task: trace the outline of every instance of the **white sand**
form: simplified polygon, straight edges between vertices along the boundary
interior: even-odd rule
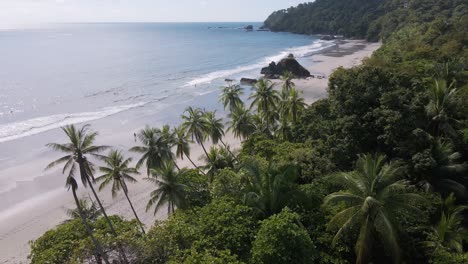
[[[40,200],[26,201],[15,211],[6,212],[0,219],[0,263],[10,263],[15,264],[28,263],[27,258],[29,251],[28,241],[35,239],[67,218],[65,212],[66,208],[75,208],[71,193],[64,188],[44,195]],[[320,73],[328,77],[336,67],[351,67],[360,63],[364,57],[369,57],[381,44],[369,44],[362,41],[347,41],[347,43],[341,44],[333,52],[342,52],[346,55],[329,54],[312,56],[312,60],[317,61],[309,70],[313,73]],[[143,173],[137,184],[129,186],[130,197],[140,218],[145,224],[147,229],[151,226],[155,219],[166,219],[166,210],[162,210],[154,217],[152,211],[146,213],[145,209],[149,196],[150,191],[154,189],[152,185],[140,179],[147,176]],[[297,88],[303,91],[306,102],[310,103],[326,96],[326,90],[328,78],[320,79],[294,80]],[[110,190],[105,191],[100,194],[109,214],[118,214],[128,219],[133,218],[133,214],[123,194],[118,195],[114,200],[110,194]],[[193,145],[191,158],[198,164],[203,163],[196,158],[202,156],[203,152],[201,147]],[[240,142],[228,134],[226,140],[234,148],[240,147]],[[191,167],[191,163],[186,159],[177,163],[181,166]],[[88,190],[79,189],[82,197],[88,196]],[[48,162],[41,160],[37,167],[43,167]],[[61,173],[57,169],[49,173]],[[206,144],[207,150],[210,144]]]

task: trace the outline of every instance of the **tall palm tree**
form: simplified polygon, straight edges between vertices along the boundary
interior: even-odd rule
[[[286,114],[293,123],[294,124],[296,124],[298,119],[298,115],[305,109],[306,105],[304,98],[300,96],[300,92],[297,90],[293,88],[292,87],[289,91],[287,98],[284,105],[284,110]]]
[[[243,172],[246,183],[245,193],[243,199],[245,204],[256,209],[265,217],[275,214],[280,212],[297,193],[295,182],[298,176],[298,170],[296,166],[288,166],[284,168],[274,168],[271,163],[267,169],[263,169],[257,161],[252,161],[245,163],[241,170]]]
[[[183,128],[181,127],[177,127],[173,129],[173,134],[174,136],[173,141],[173,145],[176,149],[176,155],[175,153],[176,158],[184,159],[184,155],[185,155],[194,167],[198,170],[203,174],[205,173],[201,170],[199,168],[193,161],[190,157],[190,143],[191,143]]]
[[[450,124],[453,120],[450,113],[453,107],[456,102],[458,89],[455,86],[455,81],[448,84],[446,80],[435,80],[433,85],[429,86],[428,93],[430,99],[429,103],[426,107],[427,115],[432,119],[435,129],[435,135],[438,136],[443,132],[447,135],[451,136],[455,134],[453,127]]]
[[[97,204],[90,198],[89,201],[92,203],[88,203],[88,199],[79,199],[79,205],[81,205],[76,207],[78,208],[72,209],[68,209],[66,212],[68,216],[72,219],[78,219],[82,216],[80,216],[80,211],[82,212],[86,220],[94,221],[98,219],[102,214],[101,210],[99,209]]]
[[[329,206],[339,204],[345,208],[334,216],[327,225],[329,229],[337,227],[339,228],[333,240],[334,245],[343,234],[359,227],[359,233],[355,247],[357,257],[356,264],[369,263],[375,239],[379,238],[393,258],[395,263],[400,263],[400,249],[398,243],[398,224],[395,219],[396,214],[413,214],[421,211],[413,204],[425,202],[423,198],[416,194],[408,193],[406,183],[403,179],[402,167],[393,162],[384,163],[385,157],[381,155],[366,155],[360,156],[355,171],[351,172],[336,174],[332,178],[337,184],[342,186],[344,190],[327,195],[324,200],[324,205]]]
[[[295,77],[293,73],[289,71],[284,71],[281,77],[282,82],[283,80],[282,91],[284,93],[289,93],[290,89],[294,88],[295,85],[293,81],[292,81]]]
[[[206,174],[208,175],[210,184],[212,182],[216,173],[220,170],[228,167],[233,168],[234,166],[234,162],[232,154],[228,153],[226,149],[224,148],[219,148],[212,146],[208,154],[209,154],[209,159],[205,158],[206,165],[204,167],[207,172]]]
[[[248,99],[253,99],[250,108],[256,107],[257,109],[258,115],[262,117],[267,123],[269,127],[272,127],[277,117],[277,113],[276,112],[278,103],[280,99],[278,92],[274,89],[274,85],[270,81],[265,79],[260,79],[253,88],[253,92]]]
[[[182,116],[182,118],[184,121],[182,125],[183,128],[191,138],[201,145],[204,152],[207,157],[208,157],[207,151],[203,143],[205,141],[207,134],[207,125],[206,121],[203,117],[203,111],[198,108],[188,107]]]
[[[147,175],[150,175],[150,168],[158,168],[162,167],[164,162],[171,160],[173,156],[172,154],[171,147],[167,134],[163,134],[163,133],[160,129],[148,127],[146,127],[139,132],[137,136],[139,141],[144,146],[136,146],[131,148],[130,151],[142,154],[142,156],[136,164],[136,168],[138,169],[146,162]]]
[[[155,206],[154,214],[156,214],[159,209],[165,205],[167,205],[168,209],[168,214],[174,213],[175,208],[183,208],[186,206],[185,195],[185,190],[186,186],[180,183],[179,179],[183,173],[187,172],[184,170],[180,171],[176,171],[173,162],[165,163],[163,167],[158,169],[151,169],[151,173],[152,177],[145,178],[145,180],[149,181],[155,184],[157,189],[151,192],[151,197],[146,207],[147,212],[151,207]]]
[[[71,188],[78,211],[84,225],[96,248],[98,255],[103,257],[106,263],[109,263],[106,256],[105,256],[99,243],[94,237],[88,224],[76,193],[78,186],[78,184],[75,179],[75,175],[76,171],[79,171],[81,180],[84,186],[90,186],[97,201],[109,225],[114,236],[116,236],[115,230],[113,228],[112,224],[107,216],[103,207],[93,187],[91,180],[94,180],[92,172],[93,172],[93,166],[87,159],[85,155],[90,155],[100,157],[99,153],[107,148],[106,146],[94,146],[93,144],[97,134],[96,132],[88,132],[89,125],[85,125],[80,129],[76,129],[74,125],[69,125],[62,128],[70,141],[70,143],[62,144],[54,143],[50,143],[46,145],[54,150],[68,154],[49,164],[45,169],[49,169],[63,163],[65,164],[61,173],[68,173],[66,185],[69,189]]]
[[[206,124],[207,124],[207,133],[208,135],[211,139],[213,144],[218,144],[219,141],[232,156],[233,158],[237,160],[237,157],[233,154],[229,148],[229,147],[223,140],[224,135],[225,137],[223,119],[221,118],[216,118],[216,111],[207,111],[209,112],[204,112],[204,116]]]
[[[468,230],[464,228],[462,223],[464,218],[463,211],[468,209],[468,206],[458,205],[455,204],[455,196],[451,193],[444,201],[442,207],[441,213],[441,217],[438,223],[434,229],[433,228],[436,240],[434,241],[429,241],[422,243],[427,247],[432,249],[445,246],[451,250],[458,253],[463,253],[463,245],[464,241],[468,241]]]
[[[253,120],[253,116],[248,109],[243,107],[239,107],[239,108],[229,114],[230,121],[228,123],[229,126],[228,131],[232,131],[235,137],[241,139],[245,139],[254,132],[255,126]]]
[[[223,103],[223,104],[225,110],[229,105],[229,109],[231,112],[234,111],[240,107],[244,105],[242,99],[241,101],[240,96],[244,93],[242,88],[238,85],[227,85],[229,86],[222,87],[222,92],[220,95],[220,102]]]
[[[128,195],[128,191],[127,182],[134,183],[138,181],[131,175],[137,175],[138,171],[134,168],[128,166],[132,160],[131,158],[125,158],[120,151],[112,150],[104,160],[105,165],[98,168],[104,174],[95,179],[97,182],[101,182],[99,187],[99,191],[100,191],[110,184],[112,183],[112,197],[115,197],[120,190],[123,190],[129,204],[139,224],[143,234],[145,234],[145,231],[143,225],[138,216]]]

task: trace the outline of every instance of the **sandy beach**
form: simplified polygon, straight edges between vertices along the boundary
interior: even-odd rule
[[[63,188],[46,194],[40,199],[32,201],[25,201],[13,210],[7,211],[0,216],[0,263],[28,263],[27,258],[29,251],[28,241],[36,239],[49,229],[50,229],[68,218],[64,211],[69,208],[74,208],[73,196]],[[380,43],[370,43],[354,40],[352,41],[339,41],[336,46],[320,54],[311,56],[309,71],[313,74],[318,74],[325,77],[321,79],[315,78],[293,80],[297,88],[301,90],[307,103],[311,103],[326,96],[326,89],[329,75],[338,67],[352,67],[359,64],[365,57],[369,57],[374,51],[380,47]],[[146,213],[145,208],[149,193],[155,187],[140,179],[147,176],[143,174],[138,178],[139,182],[129,187],[130,195],[136,210],[148,230],[155,219],[161,220],[166,218],[166,210],[162,210],[154,217],[152,211]],[[129,219],[133,218],[133,214],[123,194],[119,194],[114,200],[111,196],[110,190],[100,193],[109,214],[117,214]],[[117,133],[103,136],[112,137],[109,142],[118,142],[118,146],[125,150],[134,145],[133,138]],[[191,151],[194,162],[203,163],[197,159],[203,154],[201,147],[193,145]],[[240,142],[228,134],[225,140],[234,148],[239,148]],[[44,159],[35,161],[37,167],[44,168],[50,160]],[[178,160],[179,166],[192,166],[187,160]],[[32,166],[28,168],[21,168],[21,173],[28,173],[36,168]],[[48,171],[47,173],[60,175],[61,169]],[[80,188],[80,196],[88,196],[88,191]],[[12,174],[19,171],[11,170]],[[206,147],[210,146],[207,142]]]

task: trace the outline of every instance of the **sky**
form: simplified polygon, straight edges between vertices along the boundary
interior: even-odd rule
[[[0,29],[39,25],[46,23],[75,22],[219,22],[223,21],[238,22],[249,22],[264,21],[272,11],[294,6],[307,0],[0,0]]]

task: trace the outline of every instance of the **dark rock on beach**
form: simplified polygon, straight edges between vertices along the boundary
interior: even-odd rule
[[[258,81],[256,79],[242,78],[241,77],[240,83],[244,85],[251,85],[251,86],[255,85]]]
[[[321,40],[323,40],[328,41],[333,40],[336,38],[332,35],[324,35],[326,36],[322,36]]]
[[[277,77],[281,75],[286,71],[290,72],[297,77],[301,78],[305,78],[310,76],[310,72],[297,62],[297,61],[291,53],[287,58],[282,59],[281,61],[277,63],[273,62],[270,63],[268,67],[262,68],[261,73],[262,74],[264,74],[266,78],[273,79],[271,78]]]

